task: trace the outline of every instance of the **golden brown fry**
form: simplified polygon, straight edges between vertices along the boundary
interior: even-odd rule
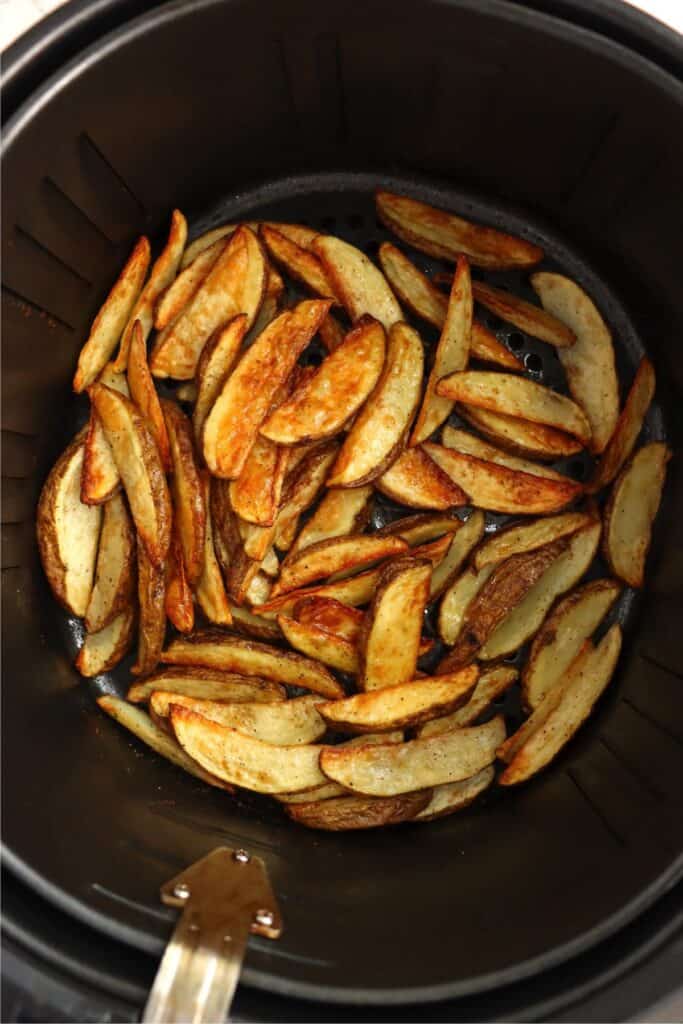
[[[240,475],[230,483],[230,496],[233,509],[238,516],[247,522],[260,526],[272,526],[274,522],[281,500],[284,481],[289,461],[289,449],[259,435],[252,446]]]
[[[82,676],[89,678],[111,671],[129,651],[134,638],[135,612],[132,605],[125,608],[101,630],[86,634],[74,665]]]
[[[284,615],[278,615],[277,621],[281,631],[291,647],[305,655],[330,667],[349,674],[356,674],[358,670],[358,654],[355,644],[318,626],[301,622]]]
[[[440,514],[430,513],[419,513],[396,520],[384,526],[377,532],[381,535],[397,535],[407,542],[411,547],[429,542],[445,535],[457,532],[461,527],[462,521],[454,510]]]
[[[440,606],[438,624],[439,633],[444,643],[448,645],[454,645],[461,634],[468,608],[489,578],[495,568],[495,564],[489,564],[478,572],[472,567],[467,568],[450,586],[444,595]]]
[[[314,502],[323,488],[330,468],[338,453],[339,445],[334,439],[320,443],[310,449],[299,462],[292,467],[288,473],[283,490],[283,501],[275,523],[275,545],[279,551],[289,551],[295,540],[301,514],[307,510]],[[294,461],[290,455],[290,467]]]
[[[205,512],[205,529],[202,570],[196,588],[197,601],[208,620],[214,625],[231,625],[232,616],[221,571],[215,554],[211,507],[211,480],[208,473],[204,472],[201,476],[201,483]]]
[[[214,242],[204,250],[189,264],[185,266],[159,299],[156,308],[154,325],[157,331],[162,331],[178,318],[203,283],[219,257],[226,247],[227,241],[224,237]]]
[[[260,236],[273,260],[278,264],[293,278],[303,284],[319,297],[336,299],[334,287],[321,262],[315,254],[284,235],[272,225],[263,224],[260,229]]]
[[[527,473],[566,483],[567,477],[561,473],[544,465],[539,465],[535,462],[512,455],[504,450],[482,440],[470,432],[447,425],[442,430],[442,445],[461,453]]]
[[[192,593],[187,579],[182,550],[176,531],[174,531],[168,556],[165,598],[165,611],[169,620],[175,628],[184,633],[191,632],[194,627],[194,609]]]
[[[165,598],[166,571],[165,566],[159,567],[152,563],[143,544],[138,544],[137,552],[139,620],[138,629],[138,648],[137,661],[130,671],[135,675],[145,676],[154,670],[158,662],[164,642],[166,629]]]
[[[353,322],[367,313],[381,323],[387,331],[398,321],[403,319],[401,309],[382,273],[360,249],[336,237],[329,235],[320,235],[311,242],[310,248],[320,260],[338,298],[342,303]]]
[[[358,682],[359,688],[368,691],[409,681],[415,678],[422,630],[424,610],[428,599],[432,565],[428,560],[414,557],[398,558],[383,569],[379,577],[371,606],[364,621],[358,643],[360,662]]]
[[[296,745],[313,743],[323,735],[326,729],[325,723],[316,710],[322,699],[316,696],[306,696],[284,701],[270,703],[262,702],[249,702],[227,703],[188,696],[166,691],[155,691],[150,697],[150,709],[159,719],[169,718],[173,706],[188,708],[205,718],[267,743],[278,745]]]
[[[131,398],[138,408],[157,446],[163,467],[168,471],[171,467],[169,441],[167,430],[158,395],[148,366],[146,345],[140,321],[135,321],[130,334],[126,356],[127,372],[127,379]]]
[[[99,504],[108,501],[121,487],[121,479],[102,425],[94,409],[91,409],[90,419],[85,444],[84,462],[81,480],[81,500],[87,504]],[[115,372],[112,363],[108,363],[97,380],[130,398],[130,394],[125,375]]]
[[[613,434],[603,452],[592,479],[587,488],[590,493],[595,493],[613,481],[632,453],[643,424],[645,416],[654,396],[656,381],[654,368],[647,357],[642,357],[634,380]]]
[[[483,282],[474,282],[473,287],[474,299],[502,319],[530,335],[558,348],[571,347],[576,341],[576,336],[571,328],[543,309],[521,299],[512,293],[492,286]]]
[[[433,569],[430,582],[429,598],[430,602],[439,597],[451,584],[462,567],[470,553],[482,538],[485,528],[485,515],[477,508],[450,539],[443,557],[436,564]]]
[[[313,514],[300,531],[288,554],[290,560],[300,551],[314,543],[351,533],[361,532],[370,518],[373,489],[370,485],[351,489],[330,488],[323,497]]]
[[[319,335],[324,345],[328,352],[333,352],[343,341],[346,335],[346,331],[339,321],[331,312],[322,322],[319,329]]]
[[[94,584],[85,614],[85,624],[88,632],[93,633],[103,629],[124,609],[132,606],[135,586],[135,531],[125,501],[118,494],[104,505],[99,540]],[[68,525],[69,530],[74,528],[71,520]]]
[[[561,537],[569,535],[591,524],[592,520],[590,514],[578,512],[570,512],[554,516],[550,516],[510,526],[497,532],[477,550],[473,559],[473,565],[476,570],[480,570],[486,565],[499,562],[511,555],[533,550]]]
[[[349,569],[359,571],[380,560],[403,553],[409,547],[400,537],[368,535],[359,534],[325,540],[307,547],[293,558],[283,564],[278,582],[273,589],[273,598],[282,593],[301,588],[316,581]]]
[[[204,547],[206,523],[206,512],[198,469],[195,457],[191,424],[177,404],[168,400],[162,400],[162,406],[169,437],[172,468],[171,489],[174,511],[182,553],[183,562],[190,586],[194,587],[198,581],[204,565]]]
[[[499,666],[482,672],[469,699],[461,708],[446,716],[434,719],[420,726],[417,736],[426,737],[474,724],[479,717],[490,708],[494,700],[505,692],[518,678],[518,670],[509,666]]]
[[[203,430],[206,419],[220,393],[227,378],[236,361],[247,330],[248,319],[245,314],[240,314],[215,331],[204,345],[197,366],[196,380],[197,392],[193,414],[193,425],[196,442],[199,450],[203,450]]]
[[[289,817],[305,827],[328,831],[348,831],[392,825],[413,819],[429,805],[432,794],[428,789],[419,792],[384,798],[353,796],[348,796],[291,804],[287,806],[286,811]]]
[[[541,460],[552,461],[579,453],[582,449],[581,443],[570,435],[544,425],[462,403],[457,406],[458,414],[483,434],[513,454]]]
[[[380,491],[398,503],[414,508],[442,510],[467,504],[467,495],[429,456],[424,447],[419,446],[405,450],[392,466],[375,481],[375,487]]]
[[[159,691],[230,704],[242,702],[262,702],[269,703],[286,700],[286,691],[284,687],[272,681],[203,667],[181,666],[165,666],[138,682],[132,685],[127,695],[127,700],[137,703],[147,702],[153,693]]]

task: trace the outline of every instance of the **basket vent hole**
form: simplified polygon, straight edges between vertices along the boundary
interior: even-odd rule
[[[513,351],[518,352],[523,348],[524,344],[524,338],[522,334],[518,332],[514,332],[510,334],[508,341],[509,346]]]
[[[535,353],[528,353],[525,357],[525,365],[528,370],[535,373],[541,373],[543,369],[543,362],[539,355]]]

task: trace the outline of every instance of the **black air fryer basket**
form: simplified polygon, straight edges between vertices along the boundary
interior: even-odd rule
[[[244,846],[265,858],[286,919],[280,942],[252,939],[243,974],[243,1019],[363,1019],[350,1005],[375,1003],[374,1018],[399,1014],[396,1004],[432,1003],[427,1020],[544,1015],[623,974],[659,948],[660,961],[633,994],[592,1009],[603,1019],[622,1016],[675,985],[675,936],[681,922],[683,857],[683,492],[678,464],[683,446],[683,297],[680,250],[683,227],[683,51],[679,39],[615,2],[476,0],[325,0],[180,0],[155,6],[111,1],[70,4],[14,48],[6,64],[3,175],[3,460],[4,830],[8,932],[12,956],[55,986],[54,972],[79,978],[73,1008],[99,990],[100,1006],[140,1004],[174,917],[157,902],[160,884],[217,845]],[[96,691],[121,685],[116,677],[88,685],[72,669],[76,629],[52,600],[39,566],[34,534],[34,508],[46,472],[87,411],[69,392],[73,366],[88,326],[137,234],[160,239],[174,205],[188,214],[192,233],[240,217],[299,220],[341,235],[372,254],[388,235],[375,218],[371,193],[380,184],[540,242],[549,266],[563,269],[587,288],[615,332],[621,381],[629,381],[644,350],[657,366],[659,402],[646,423],[646,437],[666,437],[674,451],[644,592],[621,607],[626,639],[617,675],[597,713],[554,766],[530,783],[428,827],[335,835],[301,831],[257,805],[246,810],[145,751],[96,710]],[[541,380],[553,380],[557,365],[549,350],[498,322],[492,325]]]

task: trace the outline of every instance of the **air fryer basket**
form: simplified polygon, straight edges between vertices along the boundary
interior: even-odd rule
[[[680,878],[682,864],[683,660],[677,634],[683,600],[683,492],[674,459],[644,594],[619,609],[628,627],[619,673],[597,714],[555,766],[531,783],[429,827],[336,836],[301,832],[258,804],[245,809],[157,760],[97,713],[92,693],[117,681],[86,685],[71,668],[76,628],[54,605],[38,565],[33,526],[34,505],[48,467],[86,411],[69,394],[72,365],[90,321],[134,237],[143,230],[159,238],[174,204],[189,214],[193,231],[242,215],[301,219],[374,250],[386,234],[374,220],[371,189],[380,183],[541,241],[550,260],[583,283],[607,316],[617,339],[622,379],[628,380],[643,349],[657,364],[660,400],[645,429],[681,448],[683,298],[680,276],[683,87],[674,77],[619,45],[518,4],[486,0],[415,0],[411,3],[202,0],[162,5],[100,41],[55,75],[14,118],[5,135],[3,245],[3,567],[5,702],[5,836],[7,864],[42,894],[85,922],[141,950],[160,952],[172,918],[156,901],[160,883],[219,843],[245,845],[266,858],[288,925],[280,943],[251,942],[244,980],[272,991],[326,1000],[404,1002],[473,993],[528,976],[587,948],[633,919]],[[495,324],[500,337],[519,347],[538,379],[552,379],[556,364],[548,349]]]

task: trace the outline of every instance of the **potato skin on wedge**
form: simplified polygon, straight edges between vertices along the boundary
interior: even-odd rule
[[[432,795],[431,790],[423,790],[419,792],[383,798],[349,796],[304,803],[295,803],[286,805],[286,812],[291,819],[305,827],[327,831],[350,831],[398,824],[413,819],[428,806]]]
[[[131,518],[124,499],[117,494],[104,505],[98,549],[94,584],[85,615],[86,630],[90,633],[103,629],[125,608],[132,604],[135,586],[136,566],[136,537]]]
[[[87,634],[75,663],[77,669],[84,677],[93,677],[109,671],[115,667],[128,652],[133,642],[136,618],[133,605],[125,608],[101,630]]]

